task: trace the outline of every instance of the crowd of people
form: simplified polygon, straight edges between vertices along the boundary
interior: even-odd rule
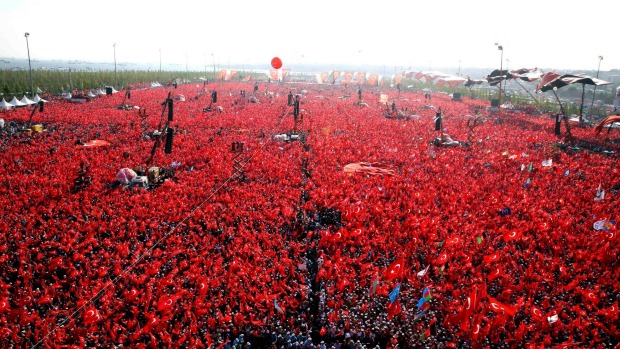
[[[367,106],[358,106],[355,87],[263,83],[215,82],[131,91],[131,109],[116,107],[124,100],[121,93],[78,104],[53,99],[32,120],[45,126],[42,133],[0,130],[0,202],[5,209],[0,224],[0,347],[80,348],[84,347],[179,348],[546,348],[551,347],[618,348],[619,265],[616,220],[620,182],[617,165],[618,144],[613,133],[595,139],[592,128],[573,128],[571,142],[553,133],[553,120],[545,114],[487,111],[488,102],[466,98],[456,102],[438,92],[430,99],[420,91],[362,87]],[[153,190],[124,187],[115,182],[119,169],[175,165],[175,177]],[[172,153],[156,148],[150,164],[155,135],[169,117],[160,111],[169,92],[188,97],[174,102]],[[345,165],[361,162],[376,164],[390,170],[377,174],[344,172]],[[7,125],[27,123],[31,110],[19,109],[0,114]],[[407,118],[386,119],[379,95],[384,93]],[[286,97],[299,94],[301,118],[295,118]],[[446,148],[432,140],[447,134],[460,145]],[[233,157],[240,156],[244,176],[235,176]],[[106,140],[110,146],[84,147],[91,140]],[[299,133],[300,138],[275,139],[281,133]],[[436,131],[434,118],[441,109],[441,130]],[[231,153],[231,143],[243,143],[243,149]],[[579,148],[579,139],[598,147]],[[217,91],[217,103],[204,91]],[[222,107],[215,112],[204,108],[213,104]],[[603,220],[605,229],[593,228]]]

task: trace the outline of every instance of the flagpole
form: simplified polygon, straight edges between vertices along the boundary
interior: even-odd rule
[[[513,79],[513,81],[514,81],[523,88],[536,103],[540,106],[540,102],[532,95],[530,91],[525,88],[518,80],[519,79]]]

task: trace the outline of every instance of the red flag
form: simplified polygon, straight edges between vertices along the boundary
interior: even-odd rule
[[[495,269],[491,271],[491,272],[488,276],[488,280],[491,281],[497,278],[504,276],[503,270],[500,268],[495,268]]]
[[[496,252],[495,254],[484,256],[485,257],[483,259],[486,264],[491,263],[499,260],[500,259],[498,254]]]
[[[469,297],[468,296],[464,306],[464,308],[465,316],[468,317],[476,312],[477,309],[479,304],[479,300],[480,300],[477,288],[474,288],[471,293]]]
[[[544,320],[544,316],[540,309],[536,307],[532,307],[531,310],[532,318],[533,318],[539,321],[543,321]]]
[[[512,306],[506,305],[501,303],[495,299],[489,296],[489,305],[490,309],[498,313],[504,312],[506,314],[513,316],[516,314],[516,308],[515,310]]]
[[[384,279],[389,281],[398,278],[402,277],[405,268],[404,263],[405,263],[404,258],[400,258],[390,265],[386,271],[383,276]]]
[[[461,238],[457,237],[454,237],[447,240],[444,245],[445,247],[449,247],[455,245],[462,245],[463,241]]]
[[[439,265],[443,265],[447,263],[448,261],[448,257],[447,253],[443,252],[445,253],[441,253],[437,258],[435,262],[435,264]]]
[[[522,238],[522,233],[515,230],[513,231],[504,233],[503,236],[504,243],[512,240],[517,240]]]
[[[600,299],[599,299],[594,291],[589,291],[583,290],[583,297],[589,301],[596,305],[597,304],[600,302]]]
[[[89,325],[97,323],[101,318],[101,317],[99,313],[94,307],[91,307],[84,311],[84,313],[83,320],[84,324]]]
[[[160,312],[163,314],[170,312],[173,308],[175,303],[176,303],[176,297],[174,296],[165,296],[167,297],[163,297],[159,300],[157,308],[158,308],[159,313]]]
[[[606,317],[607,318],[616,319],[618,316],[618,301],[616,301],[612,306],[606,309],[602,309],[597,312],[596,315],[602,315]]]
[[[399,301],[398,298],[395,302],[391,303],[386,307],[387,313],[387,318],[390,319],[395,315],[396,315],[401,312],[401,306]]]

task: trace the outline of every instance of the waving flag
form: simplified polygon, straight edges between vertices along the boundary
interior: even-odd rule
[[[611,230],[615,228],[616,221],[615,220],[609,221],[611,220],[601,220],[594,223],[593,228],[596,230],[603,230],[607,232],[611,232]]]
[[[399,301],[397,299],[395,302],[391,303],[386,307],[387,313],[387,318],[390,319],[395,315],[401,312],[401,306]]]
[[[504,242],[507,242],[511,240],[517,240],[521,238],[522,237],[522,233],[515,230],[510,232],[506,232],[503,234],[503,238]]]
[[[429,305],[428,303],[432,298],[430,291],[428,287],[423,288],[422,299],[421,297],[417,304],[417,308],[422,310],[426,310],[427,309]]]
[[[283,309],[279,306],[276,299],[274,299],[274,306],[277,311],[282,314],[284,314],[284,313]]]
[[[394,303],[396,300],[396,299],[400,292],[401,285],[400,283],[389,293],[388,297],[390,301],[390,303]]]
[[[491,281],[497,278],[504,276],[503,270],[499,268],[495,268],[488,276],[488,280]]]
[[[419,277],[424,277],[427,273],[430,267],[430,266],[429,264],[426,268],[418,272],[417,275]]]
[[[400,258],[390,265],[386,271],[383,276],[384,279],[389,281],[398,278],[402,277],[404,269],[404,258]]]
[[[618,317],[618,301],[616,301],[611,307],[604,309],[599,310],[596,314],[597,315],[602,315],[613,320],[617,319]]]
[[[500,259],[498,254],[496,252],[495,254],[484,256],[483,259],[485,263],[489,263],[497,261]]]
[[[89,325],[91,325],[97,323],[101,318],[100,314],[99,314],[98,310],[93,307],[90,307],[89,309],[84,312],[83,320],[84,324]]]
[[[605,190],[602,189],[601,184],[599,184],[597,191],[597,192],[596,196],[594,200],[598,202],[599,202],[605,198]]]
[[[498,313],[503,312],[508,315],[513,316],[516,314],[516,309],[514,309],[514,307],[507,305],[501,303],[495,299],[489,296],[488,298],[489,300],[489,305],[490,309]]]
[[[376,293],[377,286],[379,282],[379,280],[378,278],[373,281],[373,282],[370,289],[370,295],[371,297],[375,295]]]
[[[436,260],[437,261],[435,261],[437,265],[443,265],[447,263],[448,261],[448,257],[447,253],[443,252],[445,253],[440,254]]]

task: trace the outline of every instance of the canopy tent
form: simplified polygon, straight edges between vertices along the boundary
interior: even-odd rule
[[[528,82],[532,82],[540,79],[543,74],[541,70],[537,68],[523,68],[516,70],[494,70],[485,78],[490,85],[493,86],[499,84],[500,80],[504,81],[510,79],[527,81]]]
[[[519,81],[520,80],[524,81],[531,82],[535,81],[541,78],[543,73],[540,69],[536,68],[523,68],[515,70],[495,70],[490,73],[485,79],[491,86],[495,86],[502,81],[512,79],[528,93],[536,103],[540,102],[532,95],[530,91],[525,88]],[[500,91],[501,94],[504,91]]]
[[[106,86],[106,89],[111,88],[112,93],[115,94],[113,93],[118,93],[117,89],[116,91],[114,87],[110,86]],[[105,90],[104,93],[102,94],[105,94]]]
[[[24,95],[22,99],[19,101],[21,102],[25,104],[26,105],[30,105],[35,104],[37,103],[29,99]]]
[[[45,103],[48,101],[44,99],[42,99],[38,94],[36,95],[35,96],[33,100],[35,104],[36,103],[37,103],[41,101],[41,102]]]
[[[583,74],[566,74],[562,75],[550,72],[544,75],[537,87],[537,91],[545,92],[550,90],[554,91],[565,86],[578,83],[582,85],[582,94],[579,118],[580,122],[582,122],[584,97],[585,97],[585,85],[591,85],[598,86],[611,84],[611,82],[606,81]],[[560,104],[563,114],[564,112],[561,103]]]
[[[97,97],[94,93],[93,95],[92,89],[87,95],[88,97],[93,98]]]
[[[3,110],[7,110],[14,107],[14,106],[10,104],[3,98],[2,99],[0,102],[0,109]]]
[[[598,86],[611,84],[611,82],[606,81],[599,79],[591,77],[585,74],[566,74],[562,75],[555,73],[550,72],[545,74],[540,82],[537,87],[537,90],[544,92],[551,90],[555,88],[559,89],[560,88],[572,84],[578,83]]]
[[[18,107],[25,106],[27,105],[20,101],[14,96],[14,98],[8,103],[15,107]]]
[[[442,87],[445,85],[447,85],[453,88],[457,87],[457,86],[465,84],[468,80],[468,79],[457,76],[448,76],[446,77],[442,77],[437,80],[436,83],[438,86]]]
[[[471,79],[468,75],[467,80],[464,85],[465,86],[469,88],[470,88],[477,84],[481,84],[484,83],[485,80],[479,79]]]
[[[106,94],[105,91],[101,90],[103,89],[99,89],[94,93],[97,95],[104,95]]]

